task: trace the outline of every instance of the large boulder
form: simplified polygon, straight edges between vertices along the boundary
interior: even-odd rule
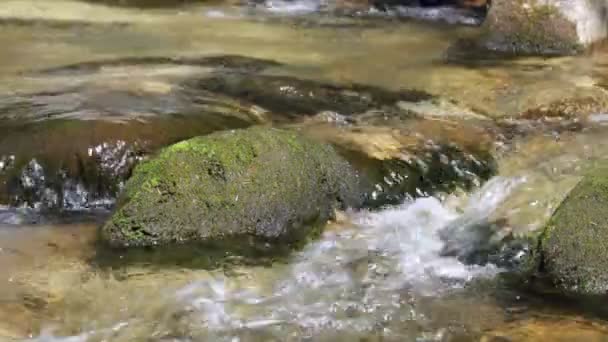
[[[541,271],[546,273],[558,287],[569,292],[584,294],[605,294],[608,290],[608,164],[597,167],[583,178],[581,182],[574,188],[562,203],[552,217],[539,241],[538,265]]]
[[[483,26],[483,35],[477,43],[479,48],[504,53],[520,55],[525,54],[556,55],[573,54],[594,43],[604,39],[608,36],[608,2],[604,0],[493,0]]]
[[[158,156],[137,166],[132,177],[128,182],[115,214],[101,230],[102,239],[112,246],[120,247],[164,245],[189,242],[219,244],[242,247],[241,242],[254,245],[278,242],[285,244],[301,241],[332,216],[336,209],[360,205],[357,175],[346,161],[339,156],[331,146],[315,142],[293,132],[268,128],[255,128],[217,133],[180,142],[162,150]]]

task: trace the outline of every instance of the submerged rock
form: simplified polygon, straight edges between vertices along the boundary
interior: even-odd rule
[[[365,121],[356,123],[345,123],[333,120],[326,122],[312,122],[297,126],[304,133],[336,146],[341,154],[359,171],[366,191],[366,206],[378,207],[390,204],[397,204],[408,198],[418,197],[450,192],[458,188],[469,189],[480,184],[495,174],[497,165],[493,154],[494,150],[491,136],[482,128],[470,122],[466,123],[444,120],[413,119],[403,120],[370,117],[363,119],[359,117],[354,119]]]
[[[531,108],[520,114],[517,118],[521,119],[540,122],[554,125],[559,124],[566,127],[571,127],[576,125],[591,124],[597,123],[599,118],[608,112],[608,99],[604,96],[586,96],[578,97],[568,98],[552,102],[535,108]]]
[[[565,98],[543,104],[527,109],[516,115],[500,121],[505,130],[505,134],[512,136],[530,136],[538,134],[538,132],[549,132],[557,136],[560,133],[581,131],[587,128],[596,127],[605,125],[607,119],[606,114],[608,111],[608,99],[605,95],[601,96],[595,94],[587,96],[577,96]]]
[[[314,233],[316,225],[325,223],[333,214],[335,209],[360,205],[357,176],[348,164],[330,146],[314,142],[291,132],[267,128],[253,128],[228,132],[218,133],[181,142],[164,149],[157,157],[138,166],[127,184],[117,212],[102,229],[102,239],[112,246],[121,247],[149,246],[193,242],[216,244],[227,243],[228,248],[237,249],[263,242],[278,242],[284,245],[299,241]]]
[[[363,180],[367,183],[366,206],[377,207],[389,204],[398,204],[409,198],[413,198],[451,192],[457,188],[468,189],[480,184],[494,174],[496,166],[492,155],[485,151],[481,151],[476,155],[468,152],[455,145],[443,144],[439,145],[427,144],[409,151],[403,150],[401,156],[385,159],[376,159],[358,151],[343,151],[344,155],[361,171]]]
[[[555,212],[540,238],[539,245],[535,260],[540,271],[548,275],[551,280],[560,288],[568,292],[602,295],[608,292],[608,166],[602,165],[596,167],[584,177],[580,183],[573,189]]]
[[[283,120],[315,115],[323,111],[331,111],[343,115],[349,115],[360,114],[370,110],[389,109],[400,111],[398,107],[399,102],[416,102],[433,99],[434,96],[423,91],[414,90],[392,91],[377,87],[359,84],[344,85],[332,84],[286,76],[273,76],[235,72],[235,73],[220,74],[188,83],[187,86],[192,89],[197,89],[240,100],[255,105],[282,116]]]
[[[512,55],[567,55],[576,53],[594,43],[604,39],[608,36],[608,3],[601,0],[493,0],[484,23],[482,36],[472,44],[466,44],[467,48],[490,51]]]
[[[140,120],[171,115],[194,115],[202,113],[258,121],[260,115],[256,109],[245,107],[235,100],[221,95],[207,92],[202,89],[190,86],[193,80],[197,80],[204,76],[228,73],[256,74],[270,68],[282,66],[279,62],[236,55],[223,55],[190,57],[178,56],[168,57],[160,55],[93,60],[26,72],[27,77],[31,77],[44,86],[33,91],[0,94],[0,119],[9,124],[13,121],[60,119],[103,120],[122,121],[135,119]]]
[[[92,61],[37,71],[33,75],[55,81],[67,78],[80,80],[70,88],[0,97],[0,118],[5,120],[0,127],[0,204],[48,209],[84,209],[113,206],[115,198],[137,162],[160,148],[179,141],[221,130],[243,128],[255,124],[293,125],[309,119],[323,117],[324,121],[340,126],[360,122],[375,126],[389,126],[420,117],[469,117],[476,120],[484,119],[454,103],[445,101],[423,91],[411,90],[395,91],[369,85],[328,83],[287,76],[270,76],[261,73],[264,69],[280,65],[275,62],[238,56],[217,56],[194,58],[179,58],[147,57]],[[393,151],[379,163],[365,163],[364,167],[380,168],[382,176],[376,173],[373,183],[382,182],[385,189],[393,176],[420,179],[422,174],[435,174],[431,179],[424,178],[423,185],[392,186],[390,204],[419,190],[425,191],[463,170],[462,178],[472,179],[467,172],[470,168],[477,175],[477,162],[464,150],[447,146],[450,140],[417,149],[416,157],[429,153],[420,159],[405,157],[403,151]],[[157,76],[154,70],[159,66],[167,66],[168,78]],[[418,134],[415,128],[397,133],[406,139]],[[420,137],[415,144],[421,147],[425,142]],[[355,151],[369,148],[360,143]],[[436,173],[433,165],[441,166]]]

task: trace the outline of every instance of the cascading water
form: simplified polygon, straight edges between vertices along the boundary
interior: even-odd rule
[[[371,336],[378,333],[387,338],[427,341],[441,340],[441,332],[432,328],[434,317],[420,303],[423,299],[436,300],[462,288],[473,279],[493,277],[500,270],[491,264],[484,266],[468,266],[453,257],[440,256],[444,244],[439,235],[440,231],[456,221],[466,225],[478,220],[483,220],[503,202],[514,188],[521,183],[519,179],[495,178],[470,197],[464,212],[460,213],[449,205],[433,197],[422,198],[376,212],[349,213],[350,223],[329,231],[319,240],[294,256],[290,262],[266,267],[237,270],[233,276],[217,272],[207,273],[203,280],[193,272],[190,285],[158,295],[164,297],[164,322],[145,322],[151,318],[135,313],[123,321],[109,323],[106,328],[94,330],[88,322],[82,322],[83,334],[62,339],[46,333],[33,340],[38,342],[61,341],[120,340],[143,325],[155,327],[138,338],[161,337],[163,341],[184,341],[205,340],[226,341],[307,338],[314,340],[336,339],[341,340]]]

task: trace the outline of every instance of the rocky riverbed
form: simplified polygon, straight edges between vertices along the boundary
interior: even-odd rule
[[[540,11],[568,28],[551,39],[573,39],[563,44],[538,45],[534,35],[512,42],[520,33],[496,18],[511,10],[517,20],[536,18],[536,1],[523,12],[500,1],[410,1],[382,2],[294,0],[257,2],[10,0],[0,4],[0,252],[0,341],[257,341],[344,340],[490,341],[607,340],[606,310],[596,300],[603,295],[602,244],[568,250],[560,247],[601,237],[603,212],[588,203],[603,205],[602,161],[608,157],[606,134],[608,119],[608,51],[600,44],[589,46],[602,32],[585,30],[580,17],[564,16],[560,7]],[[571,210],[589,209],[577,236],[570,231]],[[571,272],[581,262],[588,266],[582,272]]]

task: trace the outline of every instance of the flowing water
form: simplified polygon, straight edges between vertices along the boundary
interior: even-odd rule
[[[489,341],[608,341],[605,309],[531,290],[508,272],[526,247],[470,266],[447,254],[441,232],[454,232],[458,249],[474,248],[509,233],[524,234],[540,227],[590,164],[608,156],[605,126],[606,113],[591,104],[584,117],[521,121],[520,112],[554,101],[579,97],[607,103],[608,51],[601,47],[584,56],[549,59],[528,58],[504,60],[450,49],[457,40],[477,34],[481,14],[454,8],[394,8],[385,12],[346,2],[340,4],[309,0],[260,2],[248,5],[220,2],[177,2],[167,6],[111,6],[112,1],[6,0],[0,4],[0,288],[0,340],[15,341]],[[244,265],[237,260],[214,270],[134,264],[111,268],[96,265],[96,228],[107,216],[132,166],[162,146],[188,137],[255,124],[284,126],[381,160],[404,158],[404,151],[456,145],[465,152],[439,154],[467,187],[418,189],[395,204],[376,210],[340,213],[320,238],[288,258],[259,265]],[[498,158],[497,174],[485,183],[458,162],[473,159],[481,145]],[[391,174],[382,186],[394,183],[399,176]]]

